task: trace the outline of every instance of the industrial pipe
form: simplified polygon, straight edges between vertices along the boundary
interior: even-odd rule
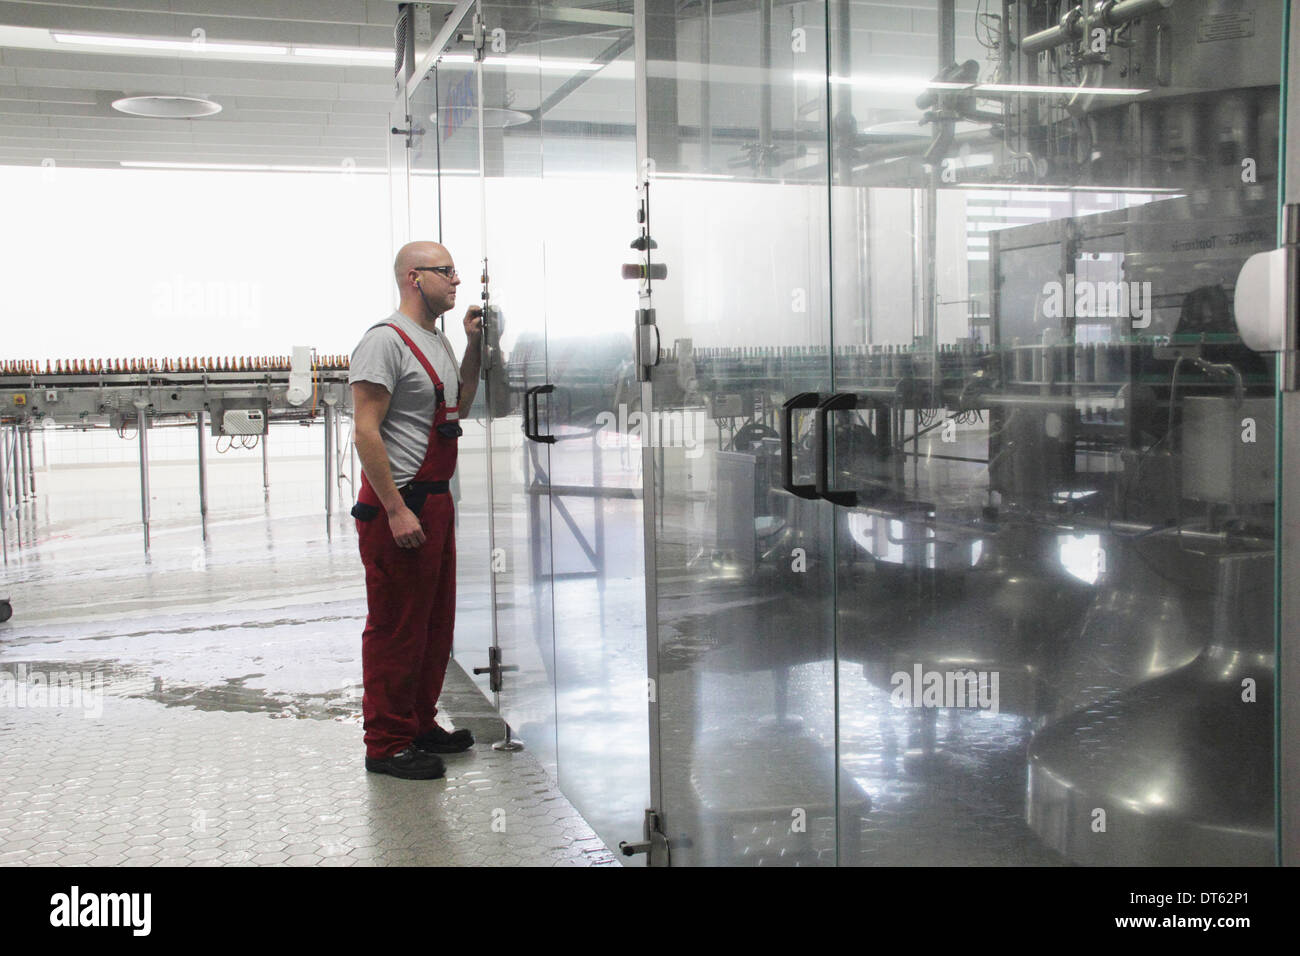
[[[1021,41],[1021,49],[1027,55],[1032,56],[1052,48],[1081,38],[1084,34],[1085,19],[1081,7],[1075,7],[1064,16],[1059,24],[1026,37]],[[1098,8],[1091,22],[1097,24],[1114,27],[1149,13],[1169,8],[1175,0],[1108,0]]]

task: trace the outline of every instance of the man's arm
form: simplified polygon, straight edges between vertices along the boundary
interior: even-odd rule
[[[467,310],[464,320],[464,325],[467,337],[467,346],[460,367],[460,386],[458,408],[459,415],[463,417],[467,415],[476,394],[481,367],[482,329],[482,308],[477,306],[472,306]]]
[[[391,397],[385,386],[367,381],[352,382],[354,429],[354,444],[361,460],[364,472],[388,515],[389,525],[398,546],[412,548],[420,546],[426,539],[419,519],[407,506],[399,493],[392,475],[387,452],[379,429],[387,413]]]

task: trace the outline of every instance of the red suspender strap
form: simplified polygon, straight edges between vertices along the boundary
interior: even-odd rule
[[[396,332],[411,350],[415,357],[424,368],[432,380],[436,389],[441,390],[443,385],[430,362],[406,333],[395,323],[385,323]]]

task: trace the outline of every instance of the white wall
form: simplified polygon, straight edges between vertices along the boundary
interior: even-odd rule
[[[36,359],[213,354],[287,354],[293,344],[314,346],[323,353],[350,352],[362,331],[392,308],[388,190],[385,176],[357,173],[270,173],[215,171],[0,167],[0,195],[4,195],[4,217],[0,235],[0,356]]]

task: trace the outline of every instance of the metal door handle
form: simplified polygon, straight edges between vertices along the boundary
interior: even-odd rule
[[[794,409],[817,408],[822,397],[817,392],[806,392],[795,395],[784,403],[781,410],[781,436],[782,486],[786,491],[802,498],[815,499],[819,497],[816,485],[806,484],[795,484],[793,477],[793,440],[792,419]]]
[[[555,436],[538,434],[539,424],[538,395],[553,393],[556,387],[550,383],[531,387],[525,395],[525,415],[524,428],[526,437],[535,442],[551,444],[556,442]],[[529,412],[531,408],[531,431],[529,427]]]
[[[531,424],[531,416],[533,407],[532,400],[534,393],[539,386],[533,386],[526,390],[523,402],[523,430],[526,438],[530,440],[536,440]]]
[[[849,506],[858,504],[859,497],[857,491],[838,491],[830,489],[829,458],[831,437],[827,425],[829,413],[836,411],[855,409],[859,407],[857,395],[850,393],[835,393],[816,406],[815,418],[816,472],[816,491],[818,496],[835,504]]]

